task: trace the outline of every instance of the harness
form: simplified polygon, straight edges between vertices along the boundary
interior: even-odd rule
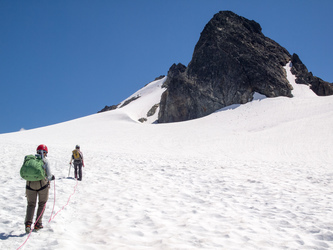
[[[41,188],[37,190],[33,189],[30,187],[31,183],[31,181],[29,181],[29,185],[26,185],[26,189],[33,191],[35,191],[39,192],[39,191],[43,190],[49,186],[49,181],[45,184],[47,185],[42,186],[42,180],[39,181],[40,183]]]

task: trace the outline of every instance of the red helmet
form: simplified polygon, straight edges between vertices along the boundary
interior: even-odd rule
[[[44,152],[48,153],[48,149],[46,145],[42,144],[37,147],[37,152],[40,151],[46,151]]]

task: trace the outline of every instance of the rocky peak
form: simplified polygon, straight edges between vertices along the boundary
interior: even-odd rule
[[[202,117],[226,106],[234,104],[243,104],[252,100],[255,92],[270,97],[284,96],[292,97],[291,92],[292,88],[287,79],[284,67],[288,62],[292,62],[291,72],[296,76],[296,83],[309,85],[312,90],[318,95],[333,95],[333,85],[311,74],[296,54],[290,55],[288,51],[273,40],[264,36],[260,25],[256,22],[237,15],[230,11],[220,11],[206,25],[194,49],[192,59],[187,67],[181,63],[172,65],[168,72],[167,78],[162,87],[167,89],[162,95],[159,105],[158,123],[162,123],[183,121]],[[138,96],[125,101],[123,105],[106,106],[99,112],[120,108],[139,97]],[[157,103],[147,112],[147,117],[156,112],[157,108]],[[147,118],[142,118],[142,123]],[[160,76],[157,80],[165,76]]]
[[[252,100],[254,91],[269,97],[284,96],[291,97],[291,87],[286,78],[286,74],[283,68],[290,60],[291,56],[288,51],[272,40],[264,36],[258,23],[237,15],[230,11],[221,11],[212,18],[205,27],[195,47],[192,59],[188,66],[173,65],[170,69],[165,84],[166,90],[161,99],[161,107],[159,113],[159,123],[181,121],[202,117],[231,104],[242,104]]]

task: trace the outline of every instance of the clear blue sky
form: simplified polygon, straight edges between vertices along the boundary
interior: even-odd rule
[[[260,23],[264,34],[279,43],[291,53],[297,53],[310,72],[326,81],[333,82],[333,17],[333,0],[284,0],[274,1],[260,0],[121,0],[0,0],[0,133],[19,131],[21,128],[30,129],[58,123],[96,113],[106,105],[117,104],[160,75],[166,75],[172,63],[181,63],[186,65],[190,62],[194,48],[204,27],[214,14],[222,10],[231,10],[237,14]]]

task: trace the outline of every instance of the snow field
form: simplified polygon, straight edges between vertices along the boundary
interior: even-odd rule
[[[214,249],[333,249],[333,180],[332,155],[333,97],[314,97],[306,86],[295,85],[286,67],[288,77],[296,93],[294,98],[259,98],[250,103],[227,107],[201,119],[172,124],[142,124],[136,121],[156,102],[155,97],[144,97],[148,88],[147,94],[154,93],[154,86],[161,92],[161,80],[151,83],[139,92],[143,97],[121,109],[94,115],[59,124],[38,129],[0,135],[0,152],[2,156],[0,182],[0,249],[18,249],[28,237],[24,232],[24,221],[26,205],[25,193],[25,182],[19,176],[19,171],[25,155],[34,153],[38,144],[45,143],[49,149],[48,157],[56,180],[51,183],[49,199],[44,215],[44,229],[37,233],[33,233],[21,249]],[[73,168],[68,178],[69,163],[71,152],[76,144],[80,144],[85,157],[86,166],[83,170],[83,181],[77,183],[73,178]],[[54,201],[55,208],[51,218]]]
[[[68,176],[67,159],[56,155],[48,159],[55,162],[53,172],[57,175],[56,184],[56,200],[55,213],[61,210],[48,224],[54,200],[54,183],[51,184],[49,201],[44,216],[45,228],[40,232],[32,235],[23,249],[29,249],[37,245],[39,249],[99,249],[103,247],[110,249],[288,249],[331,249],[333,239],[333,224],[329,217],[332,213],[332,183],[333,173],[330,166],[322,166],[257,162],[240,162],[216,161],[207,159],[162,157],[110,154],[102,158],[87,153],[86,157],[91,159],[84,170],[84,180],[78,183],[77,190],[71,198],[69,204],[62,210],[74,188],[76,181]],[[12,192],[1,199],[7,200],[10,205],[4,207],[5,217],[1,216],[1,231],[6,232],[11,227],[10,232],[1,236],[1,249],[15,249],[24,241],[23,222],[26,201],[18,191],[23,192],[24,181],[21,181],[22,187],[14,189],[10,185],[21,183],[8,177],[13,174],[9,170],[4,187],[9,186],[3,193]],[[66,153],[56,149],[62,156]]]

